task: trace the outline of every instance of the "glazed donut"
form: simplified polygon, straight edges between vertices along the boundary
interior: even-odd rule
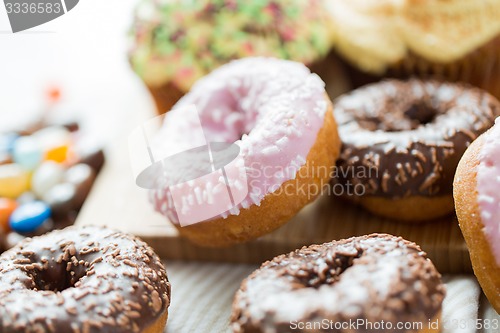
[[[474,272],[485,294],[496,311],[500,314],[500,197],[498,189],[500,182],[500,127],[498,118],[495,126],[472,143],[463,156],[459,163],[455,177],[453,190],[458,221],[468,248]]]
[[[360,204],[375,214],[404,221],[423,221],[447,215],[453,211],[452,183],[457,164],[468,146],[475,138],[492,126],[495,118],[500,115],[500,103],[492,96],[481,90],[464,85],[412,79],[408,81],[389,80],[366,86],[337,99],[334,109],[343,146],[337,165],[335,180],[344,187],[343,195]]]
[[[163,331],[168,316],[167,311],[170,301],[170,287],[164,267],[157,256],[149,246],[137,238],[104,228],[91,226],[79,228],[73,227],[51,232],[42,236],[26,239],[0,256],[0,332],[6,333],[23,332],[30,333],[41,332],[64,333],[123,332],[158,333]]]
[[[248,190],[240,202],[225,212],[199,223],[181,227],[170,187],[160,187],[150,192],[154,207],[178,227],[180,234],[201,245],[210,246],[223,246],[252,239],[268,233],[282,225],[305,205],[319,195],[324,185],[328,184],[340,147],[339,140],[329,98],[325,92],[323,81],[300,63],[270,58],[247,58],[224,65],[196,83],[192,90],[177,103],[174,110],[194,105],[198,108],[199,119],[192,119],[182,112],[169,112],[161,130],[152,143],[153,150],[164,152],[186,150],[191,147],[205,145],[204,139],[210,142],[234,142],[240,149],[239,155],[242,161]],[[221,202],[221,192],[216,189],[226,185],[219,173],[214,173],[202,182],[194,181],[176,185],[177,187],[194,188],[200,195],[196,198],[207,202]],[[196,210],[186,199],[180,209],[187,212]],[[205,136],[195,136],[194,131],[201,121]],[[187,172],[197,167],[197,162],[182,167]]]
[[[440,275],[420,247],[399,237],[383,234],[373,234],[303,248],[268,261],[244,280],[234,299],[231,320],[233,332],[338,332],[352,332],[348,329],[320,328],[311,325],[326,322],[336,325],[364,320],[366,325],[385,323],[386,332],[415,332],[415,330],[395,329],[398,322],[415,323],[422,323],[422,328],[416,331],[427,332],[429,320],[439,319],[445,291]],[[361,325],[355,332],[371,332],[370,327]]]

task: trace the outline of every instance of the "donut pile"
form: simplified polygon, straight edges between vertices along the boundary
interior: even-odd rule
[[[280,191],[288,184],[314,183],[324,187],[337,185],[344,189],[340,198],[360,205],[376,215],[406,223],[424,223],[454,213],[456,204],[459,219],[469,246],[478,278],[491,298],[499,298],[500,280],[491,277],[491,267],[500,267],[498,215],[500,198],[495,191],[499,161],[495,156],[499,140],[495,130],[490,130],[482,153],[475,153],[478,180],[466,189],[455,180],[455,200],[453,182],[459,161],[472,143],[492,127],[500,113],[500,102],[487,92],[465,84],[413,79],[405,81],[391,79],[363,87],[335,99],[332,110],[322,83],[301,64],[269,58],[246,58],[220,67],[198,82],[174,107],[174,111],[190,105],[196,105],[208,141],[234,142],[239,147],[249,175],[247,197],[224,213],[200,222],[182,226],[170,187],[162,186],[151,191],[151,200],[156,210],[169,218],[184,236],[202,246],[224,246],[253,239],[276,229],[314,198],[306,193]],[[325,318],[336,321],[356,319],[394,321],[401,318],[422,323],[439,317],[444,293],[439,274],[418,246],[393,236],[377,234],[300,249],[266,263],[243,283],[233,305],[232,327],[235,332],[287,332],[291,321],[316,321]],[[193,120],[178,113],[167,119],[157,138],[165,151],[193,144],[190,137],[182,134],[194,129]],[[189,189],[194,188],[196,200],[207,203],[215,196],[209,191],[218,184],[215,177],[207,188],[198,180],[175,186],[185,190],[182,213],[192,209]],[[250,172],[275,166],[289,172],[261,174],[255,180]],[[336,171],[318,180],[320,166]],[[344,290],[368,288],[354,298]],[[475,219],[473,229],[466,231],[470,215]],[[474,197],[457,198],[457,190]],[[321,299],[313,309],[308,300]],[[402,295],[406,290],[414,290],[414,294]],[[362,188],[360,192],[350,191],[351,187]],[[486,239],[477,241],[477,234]],[[476,250],[477,242],[483,247]]]
[[[496,191],[500,164],[497,125],[491,129],[500,113],[500,32],[500,0],[398,1],[341,0],[337,1],[234,1],[154,2],[143,0],[138,4],[133,25],[129,58],[133,69],[149,89],[160,113],[189,104],[194,104],[200,109],[203,126],[210,129],[208,140],[230,142],[240,146],[245,161],[258,161],[259,167],[245,165],[247,172],[267,170],[278,164],[282,170],[249,180],[249,197],[229,205],[224,213],[184,226],[179,212],[188,213],[197,205],[211,201],[224,185],[216,178],[203,185],[201,181],[181,185],[173,191],[184,191],[177,202],[172,190],[163,185],[151,192],[153,207],[175,224],[181,234],[202,246],[225,246],[254,239],[275,230],[317,196],[309,185],[322,186],[330,178],[331,183],[322,189],[336,200],[340,198],[383,218],[406,223],[426,223],[456,214],[470,253],[474,270],[493,307],[500,312],[500,198]],[[330,87],[341,81],[339,71],[348,73],[350,82],[357,86],[389,77],[422,79],[387,80],[362,87],[338,98],[333,105],[333,118],[302,110],[295,104],[304,102],[292,95],[297,89],[282,82],[308,81],[309,73],[300,75],[288,65],[279,66],[269,60],[245,60],[225,65],[231,60],[255,56],[267,56],[299,61],[320,75]],[[275,310],[246,312],[241,308],[236,330],[279,332]],[[174,126],[188,123],[185,119],[175,119],[172,123],[166,122],[159,140],[167,146],[180,146],[189,142]],[[289,104],[278,118],[272,114],[268,93],[276,95],[275,87]],[[313,93],[305,98],[309,105],[326,100]],[[318,169],[333,167],[330,177],[317,177]],[[289,120],[293,128],[289,135],[284,130]],[[191,132],[194,126],[181,126]],[[338,71],[338,60],[345,65]],[[279,195],[289,188],[288,195]],[[304,185],[310,190],[299,191]]]
[[[332,113],[329,109],[330,104],[322,82],[304,66],[293,62],[268,58],[249,58],[234,61],[216,70],[195,84],[192,90],[177,103],[173,110],[195,104],[206,135],[197,142],[182,132],[191,131],[199,122],[177,113],[167,120],[157,138],[160,150],[169,151],[192,145],[203,145],[203,140],[233,142],[240,147],[248,178],[248,196],[226,212],[203,222],[181,227],[169,187],[161,187],[151,192],[151,199],[156,210],[164,215],[178,227],[181,233],[200,245],[221,246],[252,239],[274,230],[315,197],[292,192],[280,196],[288,182],[295,180],[297,189],[304,182],[315,183],[323,186],[325,179],[318,179],[322,168],[327,168],[326,176],[333,176],[332,183],[342,187],[341,196],[361,205],[374,214],[404,222],[424,222],[451,214],[454,210],[452,183],[459,160],[470,144],[493,125],[496,117],[500,116],[500,102],[493,96],[477,88],[463,84],[414,79],[406,81],[388,80],[362,87],[335,100]],[[207,201],[215,195],[198,182],[186,184],[199,192],[198,201]],[[210,188],[218,188],[218,179],[209,180]],[[186,195],[182,202],[190,202],[194,199]],[[187,203],[181,207],[183,211],[191,209]],[[265,172],[269,167],[280,171],[274,172]],[[339,137],[342,146],[339,153]]]
[[[177,174],[166,173],[149,194],[154,207],[176,225],[181,234],[202,246],[224,246],[257,238],[279,227],[320,194],[307,192],[311,184],[321,188],[338,185],[346,189],[342,197],[378,215],[404,222],[424,222],[450,214],[456,210],[471,256],[475,272],[493,306],[499,310],[500,277],[500,196],[496,190],[500,177],[500,125],[493,126],[500,113],[500,103],[488,93],[467,85],[413,79],[408,81],[389,80],[363,87],[330,102],[321,79],[300,63],[270,58],[246,58],[222,66],[198,82],[176,105],[175,112],[193,104],[198,108],[199,119],[172,112],[152,144],[155,150],[178,151],[210,142],[232,142],[239,147],[239,155],[247,173],[248,192],[224,212],[206,220],[184,226],[178,207],[180,201],[183,214],[193,213],[201,205],[221,200],[224,179],[216,174],[170,186]],[[165,269],[151,248],[135,237],[104,228],[91,227],[68,228],[24,240],[0,256],[0,332],[162,332],[167,319],[170,300],[170,286]],[[234,299],[230,326],[234,332],[289,332],[291,323],[319,322],[325,319],[337,323],[356,321],[396,324],[400,321],[425,324],[440,318],[445,291],[440,274],[419,246],[400,237],[384,234],[373,234],[304,247],[266,262],[243,282]],[[17,233],[33,234],[63,207],[49,200],[54,189],[74,179],[85,179],[86,163],[72,163],[70,158],[59,159],[52,151],[42,153],[23,148],[23,141],[39,138],[47,129],[41,129],[17,140],[10,154],[10,164],[0,165],[0,181],[8,185],[0,189],[9,199],[0,200],[0,219]],[[33,169],[30,186],[15,188],[23,182],[2,175],[1,167]],[[23,202],[22,194],[29,189],[42,200]],[[349,172],[321,173],[320,168],[331,170],[369,169],[373,172]],[[184,163],[182,172],[196,174],[199,165]],[[193,135],[200,121],[204,128],[204,137]],[[349,186],[361,186],[365,191],[349,193]],[[177,203],[174,199],[175,190],[184,194]],[[69,147],[58,147],[69,156]],[[230,187],[242,186],[233,179]]]

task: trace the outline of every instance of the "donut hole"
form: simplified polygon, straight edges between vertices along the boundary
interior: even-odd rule
[[[338,281],[343,273],[353,266],[355,259],[360,259],[364,251],[359,247],[343,252],[326,253],[316,261],[306,267],[301,266],[296,270],[292,271],[291,274],[299,285],[304,288],[313,288],[317,289],[323,285],[331,285]]]
[[[63,261],[59,263],[52,262],[48,265],[33,271],[31,275],[34,283],[33,289],[38,290],[58,292],[74,287],[87,273],[85,266],[80,264],[76,261]]]
[[[405,117],[411,120],[414,125],[414,129],[420,126],[425,125],[434,121],[438,113],[438,111],[431,105],[427,103],[421,101],[419,102],[415,102],[410,104],[409,106],[404,112]]]
[[[361,127],[370,131],[399,132],[406,131],[410,131],[434,122],[439,113],[439,111],[430,104],[425,101],[414,101],[401,103],[397,106],[393,105],[397,102],[393,101],[385,109],[385,112],[371,116],[366,115],[362,118],[357,120]]]

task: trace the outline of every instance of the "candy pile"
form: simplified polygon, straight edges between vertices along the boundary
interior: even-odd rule
[[[89,145],[80,131],[78,123],[72,122],[58,125],[43,123],[39,123],[36,127],[29,130],[0,134],[0,252],[15,245],[20,240],[28,236],[39,235],[56,228],[62,228],[74,223],[77,213],[83,204],[104,161],[104,155],[102,149],[93,145]]]

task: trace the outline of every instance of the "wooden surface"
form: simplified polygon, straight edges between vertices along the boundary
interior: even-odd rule
[[[88,224],[105,225],[138,235],[150,244],[162,258],[171,259],[193,260],[259,264],[277,255],[291,251],[302,246],[376,232],[383,232],[401,236],[417,243],[426,251],[441,273],[471,273],[471,266],[467,250],[455,218],[451,217],[425,224],[403,224],[376,217],[355,206],[334,197],[323,197],[306,207],[287,224],[280,229],[257,240],[229,248],[216,249],[199,247],[178,236],[177,230],[161,215],[153,211],[148,201],[146,191],[136,186],[133,178],[129,160],[127,144],[128,140],[127,136],[122,136],[109,149],[107,164],[101,173],[77,221],[78,224]],[[146,115],[138,115],[132,123],[139,125]]]

